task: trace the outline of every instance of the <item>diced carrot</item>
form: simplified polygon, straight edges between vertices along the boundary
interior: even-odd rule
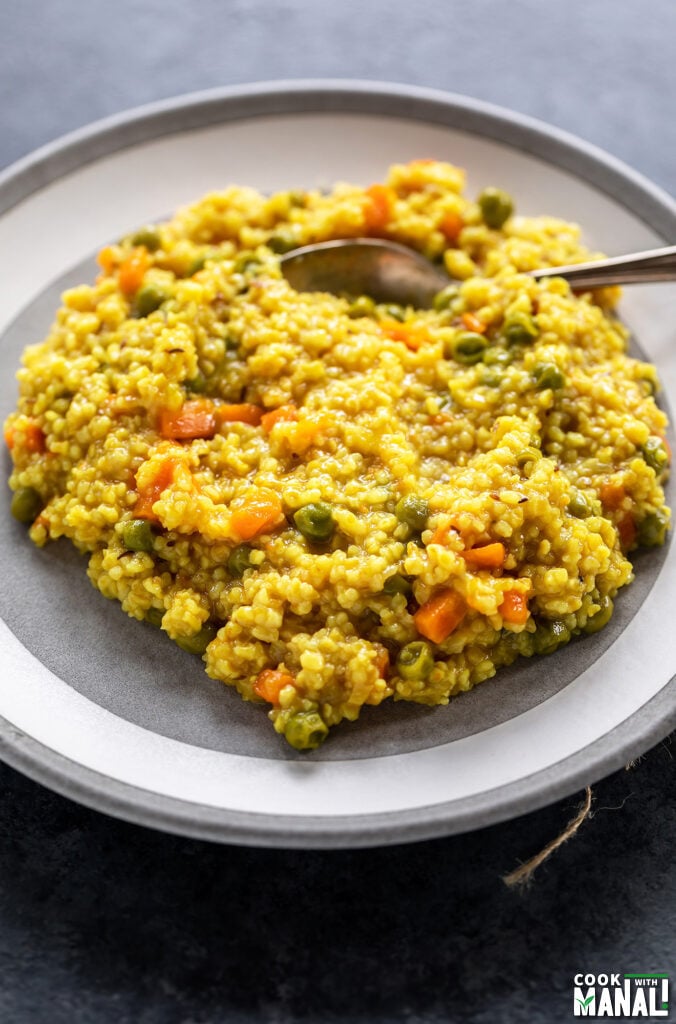
[[[117,261],[115,251],[110,245],[100,250],[97,257],[97,261],[106,275],[110,275],[113,273]]]
[[[431,544],[446,544],[452,525],[451,517],[446,516],[435,529],[428,543]]]
[[[376,654],[375,665],[381,678],[387,678],[389,670],[390,662],[389,652],[385,646],[378,643],[373,644]]]
[[[617,527],[622,549],[625,551],[632,547],[635,542],[637,533],[637,527],[632,513],[627,513],[617,522]]]
[[[462,217],[457,211],[448,211],[443,217],[439,226],[441,231],[445,237],[447,241],[453,245],[457,243],[458,237],[464,226],[464,222]]]
[[[283,671],[271,669],[264,669],[258,676],[254,683],[253,687],[254,691],[258,696],[272,704],[278,704],[281,690],[285,687],[294,683],[294,678],[290,674]]]
[[[269,433],[278,422],[290,422],[298,420],[298,410],[294,404],[290,404],[282,406],[263,414],[260,421],[265,431]]]
[[[209,439],[215,435],[217,426],[213,403],[205,398],[186,402],[178,411],[163,409],[160,414],[160,433],[164,438],[176,440]]]
[[[153,506],[159,499],[164,491],[170,486],[173,481],[176,468],[176,459],[169,457],[159,463],[157,470],[152,479],[146,483],[143,489],[139,488],[138,498],[134,507],[134,517],[156,521],[158,517],[153,510]]]
[[[280,497],[272,490],[263,488],[252,498],[236,499],[231,507],[231,525],[235,533],[243,540],[249,540],[276,527],[284,520]]]
[[[416,351],[425,343],[429,341],[429,334],[425,326],[419,325],[414,325],[405,323],[392,319],[382,319],[379,324],[382,331],[390,338],[395,341],[402,342],[411,350]]]
[[[504,564],[506,553],[504,545],[499,542],[495,542],[479,547],[462,551],[461,555],[468,564],[481,568],[501,568]]]
[[[152,263],[146,247],[140,246],[133,249],[129,255],[120,265],[118,273],[118,280],[120,288],[126,295],[134,294],[140,287],[146,272]]]
[[[10,428],[11,432],[9,438],[6,432],[5,436],[8,446],[11,450],[17,444],[26,451],[33,454],[42,454],[46,448],[44,432],[35,420],[30,419],[22,426]]]
[[[241,422],[256,426],[260,425],[263,412],[262,408],[252,403],[241,403],[239,404],[228,404],[220,405],[215,408],[215,414],[216,420],[220,423]]]
[[[42,429],[36,423],[30,422],[26,430],[26,438],[25,445],[28,451],[34,453],[43,453],[45,450],[45,435]]]
[[[393,189],[382,184],[373,184],[366,190],[363,209],[364,221],[367,231],[375,232],[383,231],[391,217],[396,194]]]
[[[483,334],[486,332],[487,328],[486,324],[472,312],[465,312],[461,318],[463,326],[469,331],[476,333]]]
[[[522,625],[526,623],[529,617],[528,603],[525,595],[519,591],[513,590],[509,590],[504,593],[502,604],[499,607],[499,611],[504,621],[516,625]]]
[[[467,610],[465,602],[461,595],[451,589],[446,589],[438,593],[421,606],[413,617],[416,628],[421,635],[437,644],[443,643],[461,622],[465,615]]]
[[[5,426],[4,439],[8,448],[11,452],[17,444],[26,451],[33,454],[42,454],[46,449],[46,441],[45,434],[36,421],[30,419],[22,426],[10,425]]]
[[[610,480],[603,483],[600,488],[599,494],[601,502],[606,509],[613,510],[619,508],[626,496],[625,487],[621,484]]]

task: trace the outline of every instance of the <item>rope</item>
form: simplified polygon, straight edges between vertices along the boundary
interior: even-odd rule
[[[542,850],[508,874],[502,877],[504,882],[509,888],[526,885],[531,879],[536,869],[544,862],[564,843],[575,835],[582,824],[590,816],[592,801],[592,791],[590,787],[586,787],[585,798],[576,815],[559,835],[545,846]]]

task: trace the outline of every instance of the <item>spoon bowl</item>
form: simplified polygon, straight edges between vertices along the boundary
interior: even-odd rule
[[[308,245],[291,251],[281,258],[282,272],[292,286],[299,291],[322,291],[353,296],[367,295],[379,302],[391,302],[423,308],[430,308],[435,295],[450,283],[451,278],[440,268],[435,266],[417,252],[401,244],[373,238],[356,238],[335,240]]]

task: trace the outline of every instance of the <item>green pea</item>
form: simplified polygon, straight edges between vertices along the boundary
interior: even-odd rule
[[[650,513],[642,519],[637,528],[637,541],[639,546],[652,547],[664,544],[667,531],[669,527],[669,517],[667,512],[663,509],[659,509],[654,512]]]
[[[251,557],[252,549],[249,545],[243,544],[234,548],[229,555],[227,563],[227,568],[230,575],[236,578],[241,578],[246,570],[252,567]]]
[[[160,609],[152,607],[146,612],[145,621],[156,627],[161,627],[162,622],[164,615],[164,609]]]
[[[21,487],[16,490],[12,496],[10,508],[12,516],[21,523],[28,524],[32,524],[44,507],[44,503],[41,496],[37,490],[31,487]]]
[[[260,262],[251,251],[244,250],[235,258],[234,267],[235,272],[244,274],[249,273],[260,268]]]
[[[458,362],[467,365],[472,365],[481,361],[484,352],[488,346],[486,339],[480,334],[475,332],[466,331],[458,334],[452,343],[451,350],[453,358]]]
[[[280,232],[272,235],[267,242],[268,247],[276,254],[284,254],[298,247],[298,240],[289,233]]]
[[[429,515],[429,503],[424,499],[413,495],[409,495],[400,499],[395,506],[395,514],[398,520],[411,528],[414,532],[420,532],[425,529]]]
[[[377,628],[381,625],[381,621],[380,617],[376,611],[370,608],[366,608],[359,616],[357,622],[360,635],[365,636]]]
[[[533,466],[542,456],[540,450],[534,446],[529,446],[517,454],[516,459],[516,466],[530,476]]]
[[[175,639],[176,644],[188,653],[198,655],[203,655],[211,641],[216,637],[217,629],[215,626],[205,625],[196,633],[189,637]]]
[[[533,374],[536,382],[536,386],[538,390],[550,389],[555,390],[565,387],[565,377],[561,370],[553,363],[539,363],[534,367]]]
[[[592,508],[586,495],[581,491],[574,488],[571,492],[571,496],[567,507],[569,514],[577,518],[582,519],[589,517],[592,513]]]
[[[505,378],[504,370],[492,367],[482,367],[481,378],[480,383],[485,386],[493,388],[496,388],[500,387]]]
[[[435,295],[433,301],[433,308],[439,312],[446,310],[456,300],[459,295],[459,289],[457,285],[449,284]]]
[[[382,314],[387,318],[393,319],[399,322],[404,322],[406,318],[406,311],[402,306],[394,304],[389,304],[382,307]]]
[[[606,625],[612,616],[614,607],[612,599],[607,595],[598,599],[597,603],[600,605],[600,610],[588,619],[584,628],[584,632],[588,634],[596,633]]]
[[[641,448],[642,455],[647,465],[659,476],[668,465],[669,459],[667,450],[662,440],[658,437],[653,435],[649,437],[645,444]]]
[[[153,252],[160,248],[161,244],[161,238],[157,229],[151,225],[149,225],[139,229],[131,238],[131,242],[133,246],[143,246],[149,251]]]
[[[331,506],[323,501],[306,505],[296,511],[293,517],[295,525],[302,535],[312,542],[326,542],[333,536],[336,526]]]
[[[533,638],[533,646],[535,654],[548,654],[553,652],[560,646],[568,642],[571,637],[570,631],[562,620],[552,620],[539,624]]]
[[[290,717],[284,728],[284,736],[290,746],[297,750],[310,750],[317,749],[325,739],[328,734],[328,727],[318,712],[311,711],[309,712],[297,712]]]
[[[537,324],[533,316],[525,312],[516,311],[508,316],[505,320],[503,326],[503,334],[509,345],[520,344],[528,344],[533,342],[537,338],[539,331]]]
[[[207,378],[205,376],[199,369],[195,377],[185,382],[185,387],[193,393],[201,394],[206,391],[208,384]]]
[[[412,588],[411,582],[404,576],[400,574],[394,574],[386,579],[383,588],[383,593],[390,595],[402,594],[407,596],[410,595]]]
[[[511,364],[514,359],[514,353],[498,346],[491,346],[486,348],[483,354],[483,362],[488,366],[496,366],[505,367]]]
[[[348,316],[353,319],[364,317],[370,317],[374,315],[375,311],[375,302],[369,296],[363,295],[354,299],[351,303],[348,309]]]
[[[154,534],[152,526],[147,520],[141,519],[134,519],[124,525],[122,533],[123,542],[127,550],[138,552],[152,552],[154,548]]]
[[[483,190],[477,199],[483,221],[489,228],[500,229],[514,212],[514,204],[510,194],[500,189],[490,187]]]
[[[416,641],[403,646],[396,660],[396,672],[404,679],[412,681],[423,681],[430,675],[435,663],[431,647],[426,641]]]
[[[169,297],[165,289],[154,283],[148,283],[138,290],[135,300],[134,307],[136,315],[141,318],[146,317],[159,308]]]
[[[207,258],[205,253],[194,258],[188,266],[186,273],[186,277],[192,277],[204,268]]]

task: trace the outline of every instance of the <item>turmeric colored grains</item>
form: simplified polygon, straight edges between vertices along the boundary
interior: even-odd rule
[[[248,188],[226,188],[101,250],[97,282],[67,291],[47,339],[26,351],[19,375],[19,399],[3,433],[13,462],[11,512],[39,546],[64,535],[89,556],[89,579],[129,615],[154,625],[270,719],[276,731],[298,750],[316,750],[332,727],[389,698],[439,706],[521,656],[548,655],[577,635],[597,632],[610,620],[617,591],[631,580],[633,550],[663,543],[670,523],[663,488],[670,462],[665,416],[652,398],[654,370],[627,356],[627,331],[593,295],[575,295],[561,278],[533,281],[524,270],[588,259],[575,226],[547,216],[516,217],[514,198],[489,187],[475,200],[463,194],[463,171],[444,162],[420,160],[391,167],[384,181],[364,187],[340,184],[331,192],[260,194]],[[280,272],[279,254],[306,243],[362,235],[392,238],[446,267],[455,277],[427,310],[376,303],[372,297],[296,293]]]

